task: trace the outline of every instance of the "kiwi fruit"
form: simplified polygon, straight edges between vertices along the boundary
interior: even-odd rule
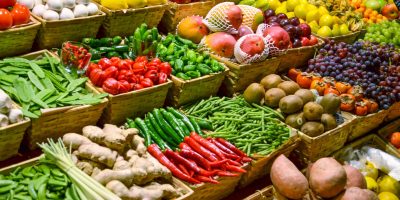
[[[284,81],[279,84],[278,85],[277,87],[285,91],[286,95],[291,95],[295,93],[296,91],[300,89],[300,87],[296,82],[292,81]]]
[[[305,104],[303,108],[304,116],[307,120],[314,121],[318,121],[320,120],[322,115],[324,112],[324,110],[322,106],[317,103],[313,102],[309,102]]]
[[[268,90],[267,91],[265,94],[264,104],[272,108],[276,108],[280,105],[279,104],[280,99],[286,96],[285,92],[282,89],[278,88],[272,88]]]
[[[334,114],[339,110],[341,101],[339,96],[335,94],[330,93],[326,95],[325,94],[322,98],[321,96],[320,104],[324,109],[324,113]]]
[[[324,125],[322,123],[316,122],[310,121],[312,122],[306,122],[301,128],[301,132],[302,132],[307,135],[311,137],[316,137],[324,133]]]
[[[311,102],[315,100],[315,96],[314,95],[310,90],[306,89],[301,89],[297,90],[294,94],[294,95],[298,96],[302,99],[304,104],[309,103],[307,102]]]
[[[282,113],[289,114],[295,113],[301,110],[303,106],[303,102],[301,98],[295,95],[290,95],[283,97],[279,102],[279,107]]]
[[[260,84],[264,86],[265,90],[271,89],[272,88],[276,88],[278,85],[279,84],[283,81],[279,75],[273,74],[271,74],[266,76],[261,80]]]
[[[297,113],[289,115],[286,117],[285,122],[288,125],[296,129],[300,129],[302,126],[306,121],[305,117],[304,116],[303,112],[299,113]]]
[[[244,99],[249,103],[251,104],[252,103],[260,104],[265,95],[265,91],[263,86],[261,84],[255,83],[251,83],[246,89],[243,94]]]
[[[337,127],[337,125],[336,118],[331,114],[323,113],[325,114],[322,114],[321,118],[321,122],[324,126],[324,130],[327,131],[331,130]]]

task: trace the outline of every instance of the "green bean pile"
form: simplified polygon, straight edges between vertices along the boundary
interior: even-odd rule
[[[290,136],[290,130],[285,124],[281,122],[284,118],[280,113],[266,106],[262,106],[255,104],[250,104],[245,101],[242,96],[232,98],[222,97],[212,97],[206,100],[202,100],[183,108],[184,112],[192,117],[206,119],[212,123],[215,132],[208,134],[211,136],[224,138],[235,145],[250,156],[251,154],[266,155],[270,153],[286,141]]]

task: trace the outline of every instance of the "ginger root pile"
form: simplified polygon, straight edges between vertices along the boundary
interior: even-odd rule
[[[83,128],[82,134],[72,133],[68,133],[63,136],[63,141],[65,145],[73,150],[73,155],[76,156],[76,165],[83,171],[95,179],[124,200],[147,200],[170,199],[181,195],[183,193],[170,184],[172,180],[171,172],[148,153],[144,144],[144,139],[138,135],[139,131],[133,128],[127,129],[122,129],[114,125],[106,124],[103,129],[96,126],[87,126]]]

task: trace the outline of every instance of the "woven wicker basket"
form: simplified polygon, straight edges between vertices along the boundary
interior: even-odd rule
[[[40,27],[40,23],[35,19],[31,16],[31,22],[27,24],[14,27],[4,31],[0,31],[0,58],[3,57],[14,56],[23,54],[29,52],[32,48],[34,40],[37,34]]]
[[[259,190],[258,190],[253,194],[249,196],[242,200],[274,200],[273,194],[274,190],[273,186],[269,186]]]
[[[276,157],[282,154],[289,156],[290,153],[297,148],[300,143],[300,139],[297,134],[297,130],[292,130],[292,134],[288,141],[287,141],[274,151],[268,155],[264,156],[258,156],[256,155],[251,157],[254,159],[247,170],[247,173],[243,174],[239,184],[239,188],[243,188],[250,184],[254,181],[268,174],[269,174],[272,164]]]
[[[7,159],[15,155],[17,155],[25,132],[30,125],[30,119],[26,117],[25,121],[20,122],[13,124],[8,125],[10,126],[2,127],[0,129],[0,161],[6,160]],[[19,107],[16,104],[12,107],[17,108]]]
[[[362,31],[355,31],[357,32],[352,32],[348,34],[334,37],[323,37],[316,35],[315,36],[321,39],[326,40],[334,40],[336,43],[343,42],[350,44],[354,43],[357,39],[361,32]]]
[[[227,96],[231,96],[235,93],[245,90],[247,86],[254,82],[258,82],[265,76],[274,73],[277,69],[279,65],[280,59],[273,57],[275,58],[268,59],[262,62],[249,64],[245,65],[241,65],[230,61],[224,58],[211,54],[211,56],[220,62],[224,63],[228,67],[230,71],[229,71],[228,75],[223,82],[221,89],[222,94]]]
[[[39,31],[38,36],[35,42],[35,49],[41,49],[60,48],[63,42],[68,41],[81,41],[82,38],[91,37],[95,38],[99,30],[100,26],[103,22],[105,18],[105,14],[99,10],[99,14],[86,17],[77,18],[68,20],[48,21],[38,16],[34,15],[34,16],[42,25]]]
[[[351,125],[354,120],[354,116],[346,112],[342,112],[345,122],[334,129],[326,132],[319,136],[315,137],[311,137],[299,131],[298,134],[300,135],[301,141],[298,150],[303,158],[307,161],[313,162],[322,157],[328,156],[335,151],[343,147],[345,144],[351,131]]]
[[[386,116],[387,116],[388,110],[380,110],[379,112],[370,114],[366,116],[357,116],[356,119],[351,122],[351,131],[348,138],[348,141],[352,141],[366,134],[372,130],[378,127],[382,124]]]
[[[106,98],[99,104],[95,105],[69,106],[57,108],[45,109],[42,110],[42,115],[37,119],[32,119],[31,127],[28,128],[25,135],[23,140],[23,144],[31,150],[36,149],[38,143],[47,141],[47,138],[57,138],[62,136],[66,133],[71,132],[80,132],[83,127],[89,125],[95,125],[100,118],[101,115],[108,102]],[[39,51],[29,54],[22,56],[28,59],[33,59],[39,56],[44,54],[46,52],[50,55],[55,56],[46,50]],[[91,86],[87,83],[85,89],[92,90]]]
[[[125,123],[127,118],[140,117],[146,113],[156,108],[162,107],[164,105],[168,91],[168,89],[172,86],[172,82],[169,79],[168,82],[148,88],[117,95],[109,95],[108,99],[109,102],[98,124],[101,125],[108,123],[119,125]],[[91,82],[89,82],[93,89],[98,92],[105,93],[103,89],[93,86]]]
[[[228,72],[228,68],[224,67],[227,69],[225,71],[220,73],[203,76],[198,78],[186,81],[183,80],[174,76],[172,76],[173,85],[169,91],[167,98],[167,104],[177,107],[200,99],[205,98],[216,95],[225,77]]]
[[[213,1],[205,1],[203,2],[196,2],[185,4],[178,4],[173,2],[169,2],[169,8],[165,11],[164,15],[161,20],[160,24],[158,25],[159,29],[165,33],[171,32],[175,33],[176,29],[177,26],[182,19],[188,16],[198,15],[199,16],[206,16],[209,10],[213,7],[214,3]]]
[[[391,107],[389,107],[386,118],[385,117],[385,121],[393,121],[391,120],[396,119],[400,117],[400,102],[398,102],[394,103]]]
[[[280,61],[280,63],[277,71],[282,73],[287,71],[289,68],[294,67],[299,67],[307,65],[309,59],[313,58],[318,50],[324,43],[323,39],[318,39],[318,44],[311,46],[309,46],[297,48],[288,49],[286,53],[278,58]]]
[[[102,6],[98,4],[102,11],[106,13],[106,18],[100,29],[99,36],[103,37],[124,36],[128,36],[133,34],[136,28],[140,26],[142,23],[146,23],[150,27],[157,27],[160,21],[163,16],[164,12],[168,7],[168,4],[152,6],[141,8],[136,9],[118,10],[111,10]]]

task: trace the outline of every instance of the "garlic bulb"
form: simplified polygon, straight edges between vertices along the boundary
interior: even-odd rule
[[[22,111],[19,109],[11,109],[8,116],[9,121],[11,124],[16,123],[23,121],[24,121],[24,119]]]
[[[88,5],[90,2],[90,0],[76,0],[76,3],[79,4],[83,4]]]
[[[89,3],[87,6],[88,11],[89,15],[93,15],[98,13],[99,10],[96,4],[92,3]]]
[[[35,5],[34,9],[33,7],[32,13],[38,16],[43,17],[44,11],[45,13],[47,9],[46,9],[44,5]]]
[[[74,0],[63,0],[63,6],[66,8],[70,8],[71,9],[75,7],[76,3],[76,1]]]
[[[52,10],[46,10],[48,11],[44,12],[43,17],[45,20],[52,21],[59,20],[59,14],[56,12]]]
[[[55,11],[61,11],[63,7],[63,3],[62,0],[49,0],[47,1],[48,9]]]
[[[33,8],[35,4],[34,0],[18,0],[18,4],[19,3],[26,6],[27,7],[29,8],[27,9],[32,9]]]
[[[60,18],[61,20],[70,19],[74,19],[75,17],[73,12],[68,8],[63,8],[63,9],[60,14]]]
[[[81,4],[80,4],[76,6],[75,6],[74,10],[74,14],[76,18],[79,17],[83,17],[88,16],[88,9],[85,5]]]

